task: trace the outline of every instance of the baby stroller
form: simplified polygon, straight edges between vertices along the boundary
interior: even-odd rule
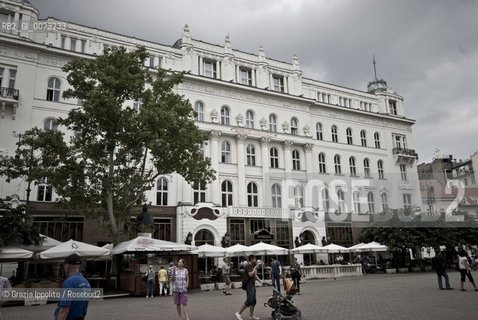
[[[273,286],[273,295],[269,297],[268,302],[263,304],[266,307],[271,307],[273,310],[271,314],[273,320],[280,320],[283,316],[287,317],[291,317],[295,320],[302,320],[301,311],[293,304],[292,297],[294,295],[297,293],[297,289],[291,280],[283,279],[284,285],[285,297],[277,290]]]

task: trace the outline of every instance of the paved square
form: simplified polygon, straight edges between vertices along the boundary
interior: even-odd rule
[[[478,292],[473,291],[471,284],[465,283],[466,292],[459,291],[459,272],[449,272],[450,281],[455,290],[451,291],[438,289],[435,273],[413,273],[385,275],[381,274],[333,280],[311,280],[302,286],[302,294],[293,299],[302,312],[303,319],[314,320],[318,319],[339,320],[374,319],[378,320],[389,319],[413,320],[418,319],[476,319],[478,312]],[[89,307],[87,319],[177,319],[176,309],[170,297],[138,298],[128,297],[92,302]],[[190,293],[188,309],[191,320],[220,320],[235,319],[234,313],[245,299],[245,293],[240,289],[234,289],[231,296],[224,296],[220,291],[204,292],[194,291]],[[39,306],[2,308],[4,320],[27,319],[52,319],[56,304]],[[262,319],[270,319],[271,309],[263,306],[271,292],[271,287],[262,287],[258,289],[256,315]],[[243,313],[244,319],[248,319],[248,309]],[[474,279],[478,279],[478,272],[473,272]]]

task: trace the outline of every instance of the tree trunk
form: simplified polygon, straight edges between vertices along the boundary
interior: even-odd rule
[[[118,230],[118,228],[116,224],[116,220],[114,215],[113,200],[113,188],[114,168],[114,149],[110,150],[109,157],[109,170],[107,184],[106,188],[107,196],[107,212],[109,217],[112,230],[113,234],[113,238],[116,238]]]

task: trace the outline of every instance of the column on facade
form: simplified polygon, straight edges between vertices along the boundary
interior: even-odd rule
[[[260,139],[261,144],[262,158],[262,169],[263,185],[262,196],[264,207],[272,207],[271,198],[271,188],[270,181],[269,158],[269,145],[271,138],[264,137]]]
[[[312,153],[314,145],[310,143],[304,145],[305,157],[305,163],[307,178],[307,182],[313,180],[314,166],[313,158]],[[313,202],[312,199],[311,194],[308,194],[308,192],[307,188],[304,188],[304,193],[305,191],[304,198],[304,205],[307,207],[312,207]]]
[[[221,64],[219,60],[218,60],[215,62],[216,66],[216,78],[218,79],[222,79],[221,70]]]
[[[213,130],[211,133],[211,165],[212,169],[216,171],[216,178],[211,184],[211,200],[215,205],[220,203],[220,192],[219,169],[219,138],[221,135],[220,131]]]
[[[292,157],[291,150],[293,143],[293,141],[287,140],[283,142],[284,154],[284,160],[285,174],[285,178],[286,180],[294,178],[292,176]],[[287,183],[283,184],[282,193],[282,207],[285,208],[289,208],[289,187]]]
[[[180,199],[178,196],[179,201],[186,203],[191,203],[193,202],[192,187],[181,175],[180,182],[181,180],[182,191],[182,195]]]
[[[240,207],[247,207],[247,194],[246,190],[245,169],[245,152],[244,145],[246,138],[247,140],[247,135],[243,134],[237,134],[237,161],[238,183],[238,198]]]
[[[199,75],[203,75],[203,58],[201,57],[199,57],[199,61],[198,72]]]

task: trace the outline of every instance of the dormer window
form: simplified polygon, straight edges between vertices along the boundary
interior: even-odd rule
[[[280,92],[284,92],[284,77],[277,75],[273,75],[273,90],[276,91]]]
[[[240,68],[240,83],[242,84],[251,86],[252,84],[252,70],[245,68]]]
[[[212,78],[217,78],[217,70],[216,61],[210,60],[204,60],[203,64],[204,76]]]
[[[392,100],[389,100],[389,108],[390,114],[395,115],[399,114],[397,112],[397,108],[396,101]]]

